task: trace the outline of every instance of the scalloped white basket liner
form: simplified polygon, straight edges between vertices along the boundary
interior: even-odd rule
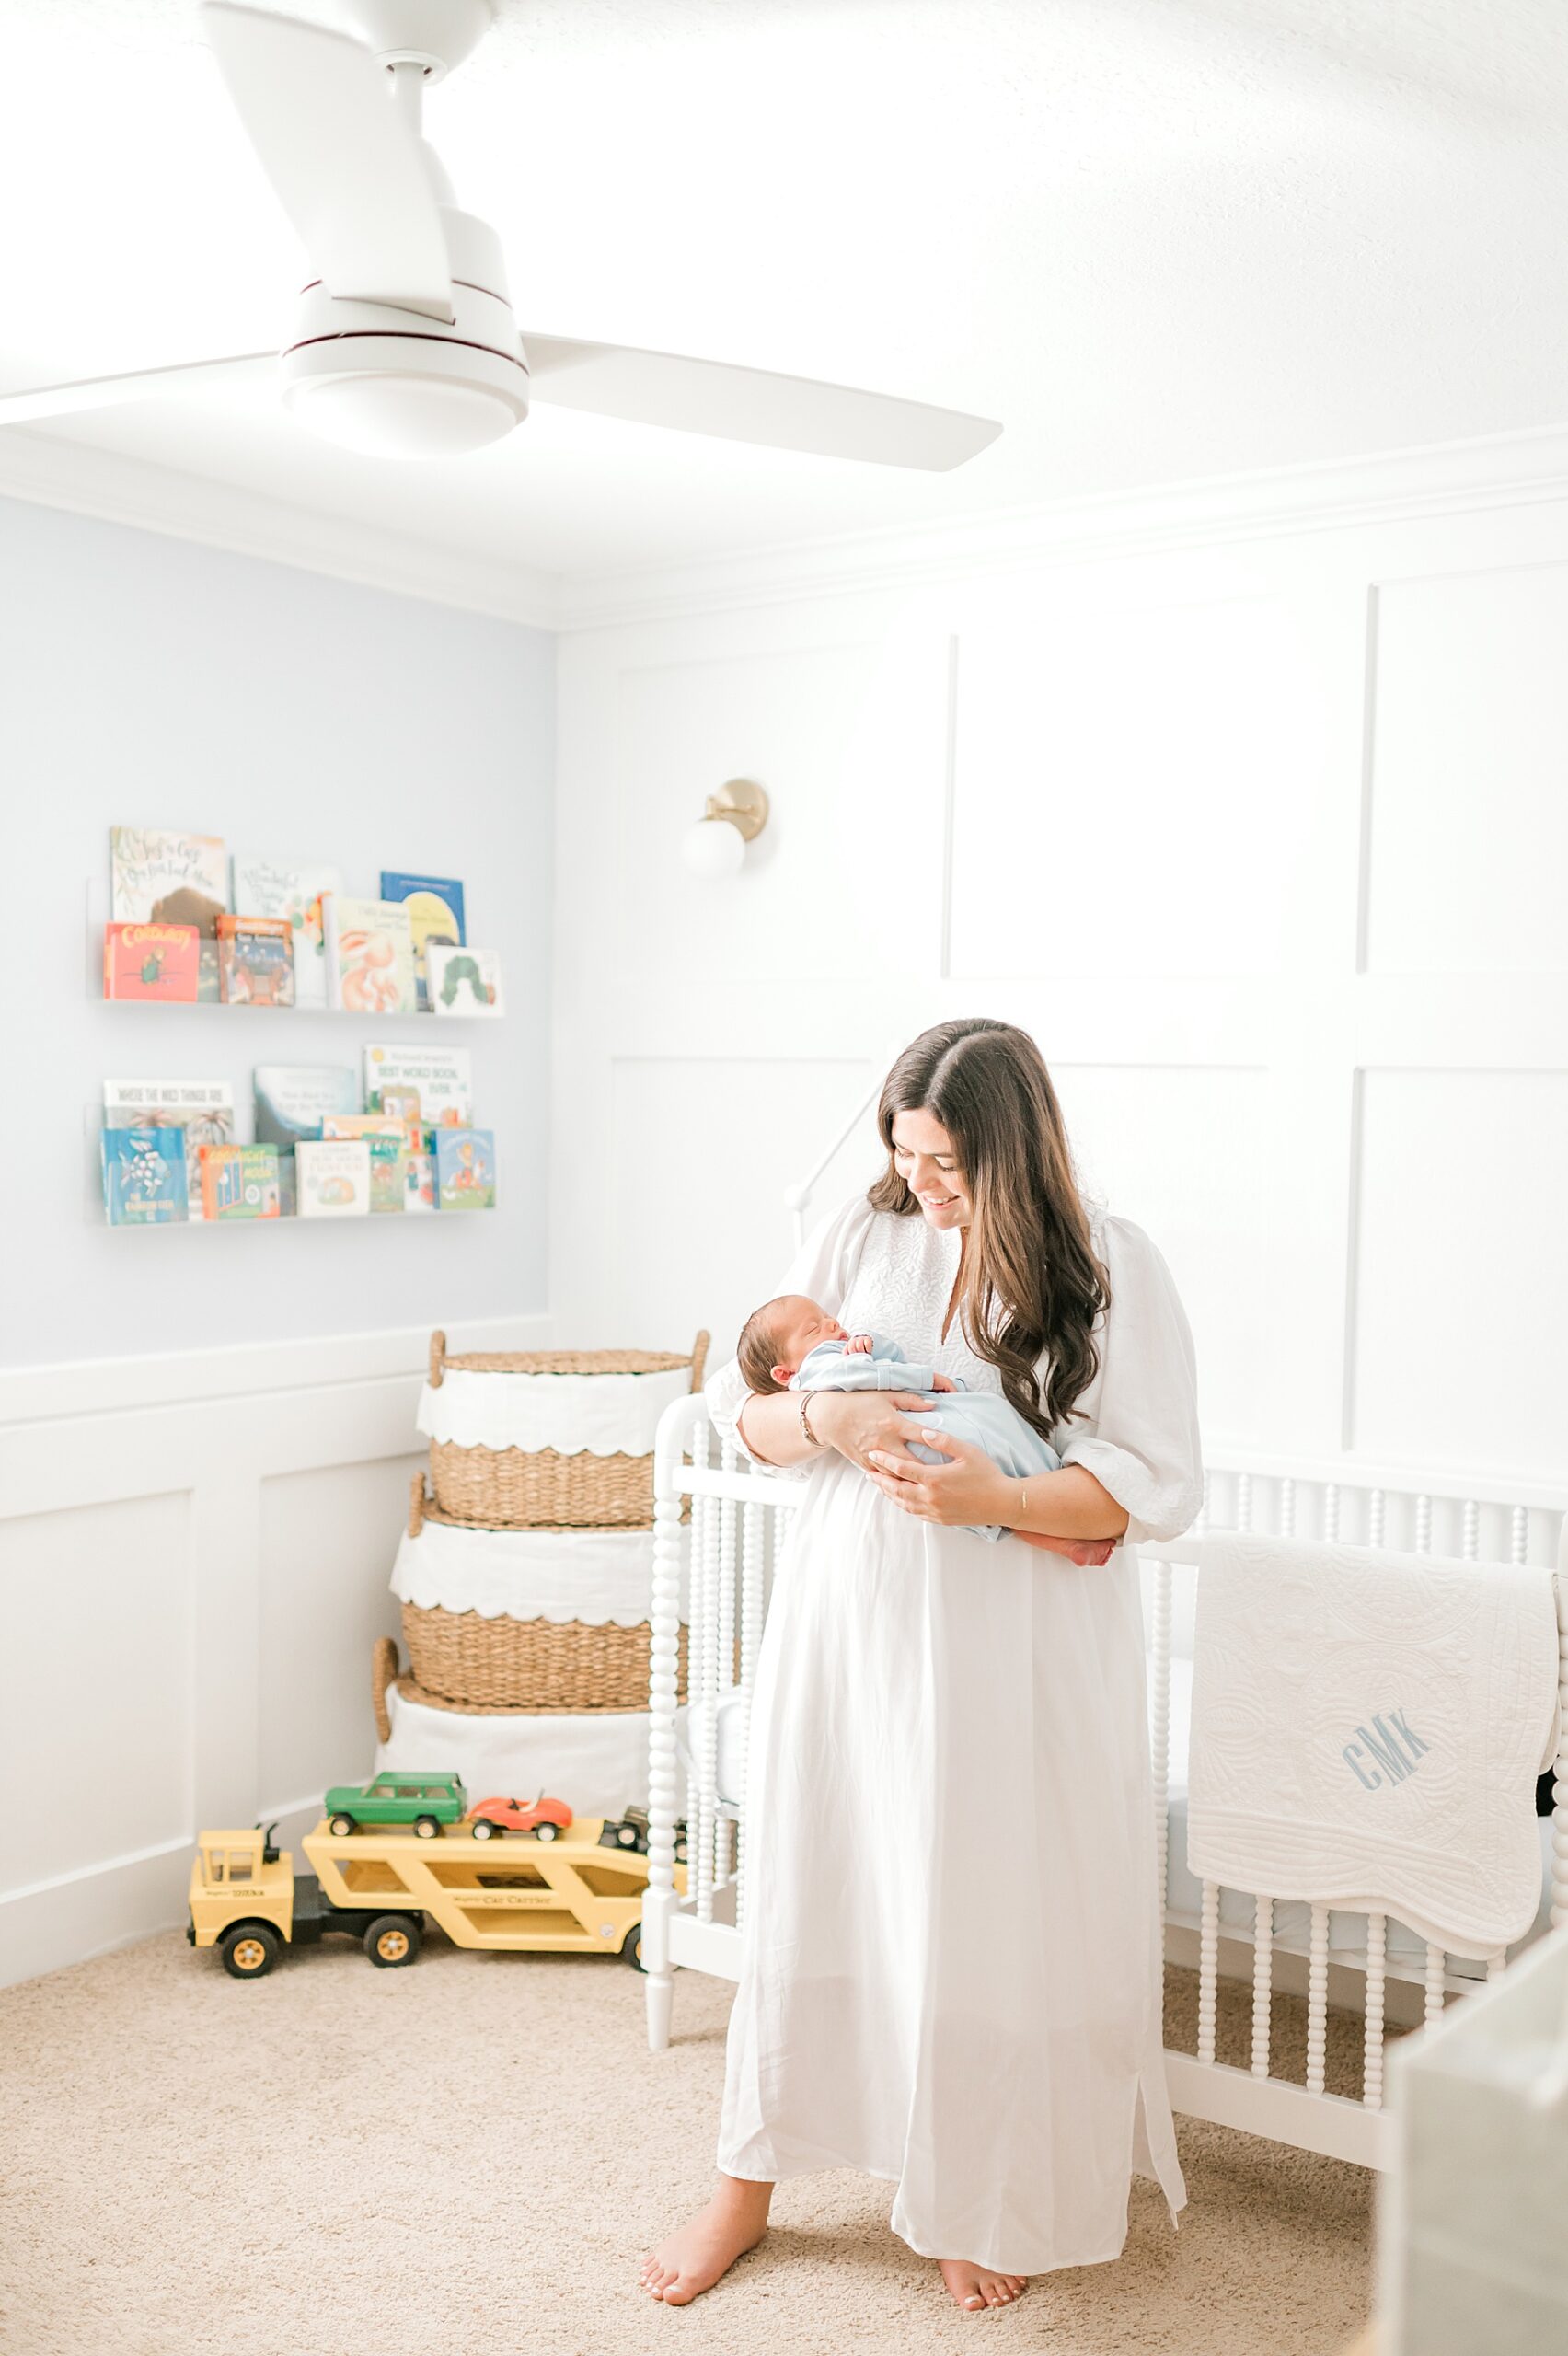
[[[419,1536],[402,1535],[390,1584],[398,1599],[421,1608],[514,1619],[637,1626],[651,1618],[653,1531],[605,1529],[489,1530],[425,1520]],[[687,1573],[682,1560],[681,1618],[686,1618]]]
[[[664,1408],[691,1391],[690,1365],[658,1373],[591,1375],[484,1372],[447,1367],[439,1388],[422,1387],[416,1428],[434,1442],[462,1446],[577,1453],[647,1455],[653,1450],[657,1425]]]
[[[571,1714],[468,1715],[435,1710],[405,1699],[394,1685],[386,1693],[391,1738],[377,1748],[374,1771],[459,1772],[471,1801],[497,1796],[532,1798],[541,1791],[566,1800],[577,1816],[619,1816],[628,1805],[647,1806],[649,1720],[647,1712]],[[685,1707],[676,1712],[677,1729],[684,1735]]]

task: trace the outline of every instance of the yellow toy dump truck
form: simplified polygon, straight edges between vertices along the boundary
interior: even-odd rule
[[[295,1871],[292,1853],[276,1849],[260,1828],[202,1832],[190,1877],[188,1938],[198,1948],[218,1947],[226,1971],[239,1979],[256,1979],[270,1971],[283,1946],[317,1943],[329,1932],[359,1939],[374,1965],[395,1969],[416,1959],[427,1922],[434,1922],[457,1946],[527,1951],[617,1953],[641,1969],[641,1912],[649,1863],[643,1854],[601,1844],[605,1819],[579,1819],[557,1841],[477,1839],[468,1821],[450,1826],[443,1841],[409,1830],[362,1829],[339,1836],[325,1818],[302,1843],[312,1871]]]

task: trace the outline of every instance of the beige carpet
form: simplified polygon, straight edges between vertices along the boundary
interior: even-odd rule
[[[1128,2247],[1119,2263],[1038,2278],[1017,2306],[966,2316],[951,2305],[936,2272],[888,2232],[892,2186],[845,2172],[794,2181],[775,2196],[773,2233],[716,2292],[685,2310],[662,2309],[634,2285],[641,2251],[709,2189],[729,1987],[686,1973],[676,1981],[675,2046],[661,2058],[646,2051],[641,1980],[618,1960],[461,1954],[434,1935],[415,1968],[379,1972],[342,1940],[285,1958],[267,1981],[241,1986],[176,1933],[0,1994],[0,2345],[8,2356],[644,2356],[675,2348],[740,2356],[1009,2346],[1073,2356],[1335,2356],[1364,2318],[1368,2293],[1370,2180],[1361,2170],[1182,2121],[1190,2205],[1174,2235],[1153,2187],[1136,2182]],[[1193,1981],[1171,1974],[1172,2042],[1190,2042]],[[1301,2041],[1300,2004],[1276,1997],[1276,2062]],[[1247,1995],[1227,2003],[1228,2059],[1239,2059]],[[1336,2031],[1343,2091],[1355,2091],[1353,2024]]]

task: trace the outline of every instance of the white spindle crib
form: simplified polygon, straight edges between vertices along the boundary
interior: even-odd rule
[[[1211,1458],[1202,1516],[1184,1540],[1140,1547],[1149,1650],[1149,1703],[1159,1889],[1168,1958],[1198,1966],[1197,2055],[1167,2052],[1170,2100],[1179,2111],[1368,2166],[1387,2165],[1389,2122],[1382,2109],[1384,2025],[1434,2019],[1448,1993],[1473,1987],[1479,1967],[1428,1945],[1423,1957],[1389,1951],[1387,1916],[1369,1914],[1355,1946],[1332,1946],[1330,1908],[1294,1906],[1287,1893],[1251,1894],[1251,1942],[1225,1922],[1220,1888],[1205,1882],[1190,1921],[1171,1900],[1171,1658],[1191,1658],[1198,1541],[1207,1531],[1234,1528],[1567,1569],[1568,1490],[1332,1461],[1274,1462],[1219,1450]],[[741,1761],[774,1553],[801,1485],[754,1467],[711,1430],[700,1395],[674,1403],[657,1434],[651,1693],[650,1877],[643,1927],[650,2046],[668,2045],[675,1966],[734,1979],[747,1895],[747,1850],[744,1787],[720,1794],[720,1698],[733,1690],[733,1757]],[[1556,1767],[1551,1857],[1551,1923],[1568,1918],[1568,1577],[1559,1581],[1559,1672],[1565,1733]],[[1325,2091],[1326,2020],[1331,1996],[1365,2005],[1364,2089],[1359,2102]],[[1304,1988],[1309,2007],[1305,2084],[1270,2075],[1270,1999],[1274,1985]],[[1219,1977],[1251,1979],[1251,2066],[1237,2070],[1215,2058]],[[676,1669],[683,1553],[682,1496],[690,1494],[687,1739],[677,1742]],[[674,1892],[674,1830],[685,1789],[688,1833],[687,1893]],[[1280,1915],[1306,1911],[1306,1934],[1281,1933]],[[1501,1954],[1479,1966],[1493,1978],[1506,1965]]]

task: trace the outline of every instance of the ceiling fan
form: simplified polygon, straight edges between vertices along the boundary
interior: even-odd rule
[[[996,422],[899,398],[705,360],[518,331],[498,238],[487,223],[458,208],[450,180],[421,129],[421,90],[467,59],[491,23],[496,0],[351,0],[363,40],[236,0],[203,0],[197,13],[246,131],[317,274],[303,290],[285,348],[0,395],[0,424],[35,422],[248,378],[281,378],[284,401],[298,420],[331,440],[380,456],[436,457],[475,449],[502,438],[525,419],[531,399],[617,418],[781,448],[931,470],[950,470],[986,446],[1001,430]]]

